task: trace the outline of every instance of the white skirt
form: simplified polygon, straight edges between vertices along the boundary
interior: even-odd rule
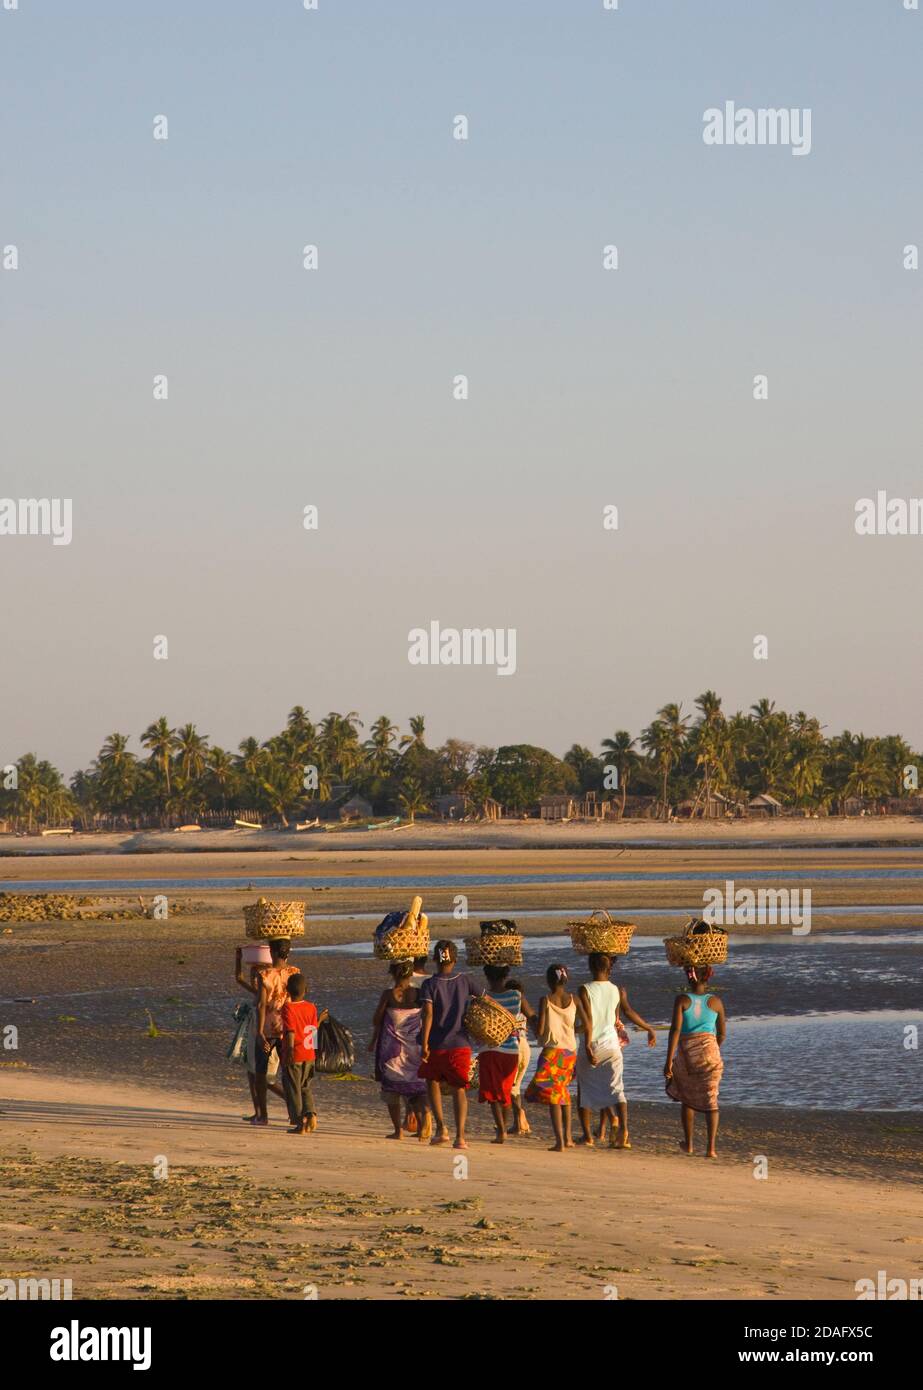
[[[598,1111],[624,1102],[622,1049],[616,1031],[612,1028],[604,1033],[593,1045],[597,1065],[591,1065],[582,1045],[579,1050],[575,1076],[579,1089],[579,1103],[581,1108]]]

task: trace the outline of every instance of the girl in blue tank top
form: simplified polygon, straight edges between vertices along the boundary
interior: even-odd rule
[[[708,984],[713,972],[710,966],[686,968],[687,989],[675,997],[665,1069],[667,1095],[682,1105],[683,1152],[692,1155],[695,1114],[699,1111],[706,1116],[707,1130],[706,1158],[716,1159],[716,1140],[718,1128],[718,1093],[723,1066],[720,1048],[725,1039],[726,1021],[723,1003],[718,996],[709,991]]]

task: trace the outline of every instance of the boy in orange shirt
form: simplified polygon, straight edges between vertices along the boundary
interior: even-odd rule
[[[291,1126],[287,1133],[306,1134],[314,1131],[317,1126],[311,1082],[313,1078],[318,1025],[328,1016],[326,1008],[319,1016],[316,1006],[305,998],[307,981],[301,973],[290,976],[286,986],[289,998],[281,1010],[285,1054],[283,1072],[283,1081]]]

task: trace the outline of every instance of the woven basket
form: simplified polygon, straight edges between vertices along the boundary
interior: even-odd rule
[[[516,1029],[516,1021],[513,1015],[495,1001],[485,996],[473,998],[466,1009],[463,1026],[468,1033],[477,1043],[494,1047],[499,1046],[507,1040]]]
[[[254,939],[289,938],[303,936],[305,932],[304,920],[305,914],[305,902],[273,902],[261,897],[256,903],[243,908],[247,937]]]
[[[582,954],[604,953],[610,955],[623,955],[628,953],[632,936],[635,930],[635,925],[624,921],[613,920],[605,910],[596,910],[586,920],[568,922],[573,951]]]
[[[672,965],[685,967],[721,964],[728,960],[728,934],[724,929],[702,920],[691,919],[681,935],[664,939],[668,962]]]
[[[464,938],[467,964],[474,966],[493,965],[523,965],[522,936],[514,933],[502,935],[473,937]]]
[[[406,914],[399,925],[386,934],[381,940],[374,943],[373,952],[377,959],[389,961],[411,959],[428,955],[430,941],[427,915],[421,912],[416,918],[410,913]]]

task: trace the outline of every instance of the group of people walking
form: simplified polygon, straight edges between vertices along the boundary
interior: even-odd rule
[[[479,1102],[489,1104],[494,1124],[493,1145],[531,1132],[525,1103],[548,1107],[555,1152],[606,1142],[617,1150],[632,1148],[623,1076],[623,1049],[629,1040],[625,1020],[647,1035],[648,1047],[656,1046],[656,1030],[630,1005],[626,989],[611,980],[613,958],[599,951],[588,957],[589,978],[573,991],[567,966],[553,963],[546,972],[547,991],[533,1010],[510,966],[484,965],[486,988],[480,988],[468,973],[456,973],[457,949],[453,941],[441,940],[433,949],[434,974],[426,974],[427,956],[390,964],[391,984],[382,992],[373,1016],[369,1050],[392,1126],[389,1140],[415,1136],[421,1142],[467,1149],[468,1094],[476,1088]],[[245,1118],[253,1125],[268,1125],[267,1097],[270,1090],[286,1099],[292,1134],[312,1134],[317,1124],[312,1086],[317,1029],[328,1013],[307,1000],[304,975],[288,963],[289,941],[271,941],[271,964],[244,973],[238,950],[236,979],[257,1001],[246,1008],[238,1039],[246,1060],[254,1114]],[[683,1152],[693,1153],[695,1113],[707,1116],[707,1158],[717,1157],[718,1101],[726,1023],[723,1001],[708,987],[713,971],[707,966],[687,969],[687,987],[674,1000],[664,1071],[667,1094],[682,1106]],[[471,999],[483,993],[510,1015],[513,1026],[505,1042],[474,1049],[463,1020]],[[530,1029],[540,1048],[534,1075],[523,1092],[523,1081],[531,1059]],[[573,1138],[571,1089],[575,1081],[581,1136]],[[450,1135],[444,1108],[444,1098],[451,1097],[455,1135]],[[282,1089],[273,1079],[282,1070]]]
[[[383,991],[375,1011],[369,1050],[375,1057],[375,1073],[392,1122],[391,1140],[409,1133],[433,1144],[452,1143],[443,1108],[444,1094],[452,1098],[455,1148],[465,1149],[468,1096],[476,1078],[478,1100],[490,1106],[494,1123],[494,1145],[531,1131],[523,1102],[548,1106],[553,1136],[552,1151],[561,1152],[578,1143],[591,1147],[607,1139],[611,1147],[630,1150],[628,1107],[624,1089],[622,1052],[629,1039],[623,1019],[647,1035],[648,1046],[656,1046],[656,1030],[631,1007],[625,987],[611,982],[612,958],[602,952],[588,956],[590,979],[572,991],[567,966],[554,963],[546,972],[547,991],[534,1011],[508,965],[483,966],[487,987],[480,990],[470,975],[456,973],[457,951],[452,941],[439,941],[434,951],[435,974],[425,974],[426,958],[391,964],[392,985]],[[708,990],[710,967],[687,971],[688,989],[676,997],[669,1034],[665,1072],[668,1094],[682,1105],[684,1150],[692,1153],[695,1112],[702,1111],[708,1116],[708,1157],[714,1157],[718,1118],[718,1089],[723,1065],[719,1048],[726,1034],[723,1003]],[[504,1044],[482,1046],[476,1055],[463,1023],[470,998],[483,993],[511,1015],[516,1025]],[[529,1030],[541,1048],[534,1075],[523,1095],[522,1084],[530,1059]],[[582,1136],[573,1139],[571,1089],[575,1080]]]

